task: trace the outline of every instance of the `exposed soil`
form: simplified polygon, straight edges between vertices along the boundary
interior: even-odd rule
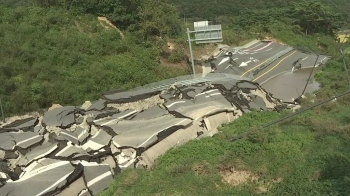
[[[129,109],[140,111],[150,108],[159,104],[163,104],[164,103],[164,99],[162,99],[158,96],[160,95],[155,95],[155,96],[142,100],[135,102],[126,103],[120,104],[107,104],[107,107],[112,107],[117,109],[121,111],[125,111]]]
[[[286,44],[279,40],[275,38],[267,36],[267,38],[266,36],[264,40],[267,40],[278,43],[282,45],[286,45]]]
[[[99,20],[101,25],[107,29],[111,28],[116,29],[119,33],[122,39],[124,39],[125,36],[124,35],[118,28],[114,25],[105,17],[98,17],[97,19]]]
[[[167,59],[163,58],[161,58],[160,61],[160,65],[163,66],[173,68],[180,70],[183,70],[189,73],[191,73],[191,69],[187,62],[184,60],[178,63],[172,63],[167,61]]]

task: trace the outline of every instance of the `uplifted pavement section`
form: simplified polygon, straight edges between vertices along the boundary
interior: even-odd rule
[[[46,111],[44,115],[19,117],[0,126],[0,163],[4,166],[0,167],[0,196],[26,196],[49,195],[72,196],[76,195],[83,196],[97,195],[108,187],[116,175],[128,168],[147,168],[151,167],[155,159],[169,149],[185,143],[190,140],[214,135],[218,132],[217,128],[224,123],[228,123],[251,111],[278,110],[285,107],[284,103],[268,94],[263,88],[256,83],[248,80],[240,80],[238,76],[214,74],[201,78],[178,80],[174,83],[164,82],[159,86],[140,88],[129,91],[111,91],[103,94],[101,98],[93,103],[80,106],[61,106]],[[140,102],[148,107],[136,107]]]

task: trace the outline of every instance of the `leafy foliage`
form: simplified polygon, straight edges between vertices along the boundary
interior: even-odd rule
[[[123,41],[118,32],[112,29],[107,30],[100,25],[95,17],[90,15],[84,16],[76,16],[62,9],[57,9],[33,7],[19,7],[14,9],[1,8],[0,25],[0,43],[2,47],[0,54],[1,59],[0,66],[0,93],[3,99],[7,115],[14,113],[21,113],[49,107],[53,103],[80,105],[83,101],[96,99],[100,93],[114,88],[127,89],[145,84],[169,77],[175,77],[170,69],[159,66],[160,49],[153,44],[141,44],[139,39],[129,33]]]
[[[282,18],[289,17],[289,12],[281,12],[291,8],[295,6],[295,4],[306,6],[312,4],[316,6],[316,7],[308,7],[314,11],[320,8],[316,8],[318,3],[314,1],[296,0],[292,1],[278,0],[261,1],[253,0],[247,0],[243,1],[235,0],[223,0],[214,2],[210,0],[194,0],[190,1],[176,0],[167,0],[167,2],[175,5],[179,10],[182,16],[194,21],[203,20],[208,20],[222,23],[222,18],[240,18],[249,23],[252,21],[254,23],[258,23],[262,20],[268,19],[279,20]],[[350,25],[350,15],[347,8],[350,6],[350,2],[346,0],[335,0],[331,1],[325,0],[318,0],[323,5],[328,5],[333,10],[340,14],[340,20],[349,27]],[[231,24],[235,24],[238,21],[232,20]],[[280,18],[272,17],[277,14],[278,14]],[[261,13],[261,15],[257,14],[251,14],[254,13]],[[297,17],[303,17],[301,14]],[[268,17],[266,17],[266,13],[268,13]],[[223,23],[228,25],[231,23]],[[306,9],[307,7],[302,8]]]

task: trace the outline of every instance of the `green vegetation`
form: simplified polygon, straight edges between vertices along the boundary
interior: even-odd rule
[[[148,41],[142,37],[152,36],[153,31],[159,30],[160,34],[175,35],[179,27],[169,28],[163,23],[159,24],[162,14],[153,15],[149,13],[142,12],[138,30],[130,31],[124,31],[125,39],[121,38],[118,32],[112,28],[106,29],[106,25],[99,22],[96,16],[74,11],[68,11],[63,7],[48,8],[44,7],[20,7],[13,8],[0,7],[0,43],[1,47],[0,56],[1,60],[0,65],[0,94],[7,115],[28,112],[49,107],[54,103],[80,105],[86,100],[96,100],[102,92],[117,88],[122,89],[128,89],[167,78],[185,74],[183,70],[176,70],[159,65],[161,54],[160,46],[164,45],[165,40]],[[166,22],[171,24],[171,15],[166,15],[170,20]],[[168,9],[174,9],[170,5]]]
[[[193,141],[171,150],[157,160],[155,165],[150,171],[130,170],[121,173],[107,191],[101,194],[103,196],[120,194],[125,195],[256,195],[260,194],[275,195],[348,195],[350,174],[349,166],[350,162],[349,128],[350,114],[350,95],[347,96],[319,107],[267,129],[260,128],[261,125],[289,114],[286,110],[281,114],[274,112],[256,112],[245,115],[231,124],[224,126],[219,134],[211,138]],[[264,9],[247,9],[242,12],[238,5],[232,6],[225,5],[224,11],[215,12],[216,7],[204,7],[211,2],[183,1],[171,1],[176,5],[186,4],[191,10],[181,10],[187,14],[192,13],[190,20],[209,19],[211,13],[222,13],[222,16],[215,16],[217,21],[225,25],[224,34],[225,43],[237,44],[243,40],[255,37],[264,38],[268,36],[295,47],[306,48],[320,53],[327,54],[333,57],[316,77],[321,84],[323,88],[317,92],[317,96],[307,99],[303,103],[304,107],[312,105],[311,99],[318,102],[349,89],[339,49],[334,33],[341,24],[336,13],[325,5],[314,1],[301,1],[294,4],[278,4],[274,1]],[[247,131],[251,132],[248,136],[241,140],[230,142],[228,138]],[[250,2],[253,7],[259,7],[259,1],[239,1],[244,8]],[[348,47],[350,43],[344,43],[344,48]],[[350,57],[346,56],[346,61],[350,63]],[[241,12],[236,12],[228,9],[237,9]],[[196,10],[194,4],[202,8]],[[236,17],[227,13],[236,13]],[[234,181],[229,183],[225,181],[230,179]],[[204,9],[211,9],[207,13]]]
[[[236,1],[228,0],[215,1],[207,0],[194,0],[190,1],[176,0],[167,0],[167,2],[171,3],[178,7],[182,17],[189,18],[187,19],[192,21],[204,20],[208,20],[220,23],[230,24],[236,24],[241,22],[237,21],[237,17],[242,19],[244,22],[253,23],[259,23],[263,19],[274,19],[280,20],[290,15],[290,10],[295,5],[304,5],[298,8],[304,9],[308,8],[307,4],[314,5],[310,11],[319,9],[318,2],[322,3],[324,5],[328,5],[331,9],[336,11],[342,19],[338,20],[349,27],[350,23],[350,15],[348,9],[350,5],[350,2],[346,0],[335,0],[331,1],[327,0],[312,1],[306,0],[295,0],[291,1],[279,0],[259,1],[255,0]],[[271,17],[266,17],[267,12],[271,16],[275,16],[279,18]],[[299,15],[299,17],[303,17],[303,15]]]
[[[115,194],[130,195],[255,195],[266,191],[268,195],[346,195],[349,190],[350,171],[348,165],[350,164],[349,125],[346,121],[349,116],[350,108],[338,110],[341,114],[336,115],[332,110],[325,119],[310,112],[284,124],[263,131],[258,128],[244,140],[229,142],[226,137],[250,130],[252,126],[261,124],[280,117],[280,114],[268,112],[247,114],[235,122],[221,129],[222,133],[212,138],[192,141],[185,145],[171,150],[159,159],[155,168],[150,171],[141,171],[129,170],[119,175],[108,191],[104,192],[102,196]],[[230,176],[234,179],[247,179],[247,182],[234,186],[223,181],[221,174]],[[254,177],[252,182],[240,173],[231,172],[231,170],[244,172]],[[327,115],[326,112],[322,112],[320,107],[318,111],[323,115]],[[334,107],[332,104],[324,107]]]
[[[292,46],[306,48],[334,57],[316,77],[323,87],[314,98],[316,102],[347,90],[347,84],[338,45],[334,33],[341,27],[349,26],[349,1],[338,0],[328,4],[327,0],[313,1],[300,0],[292,2],[279,0],[265,1],[250,0],[242,1],[188,1],[134,0],[129,1],[67,0],[22,0],[16,1],[0,0],[0,59],[0,94],[7,114],[22,113],[48,107],[53,103],[80,105],[83,101],[96,99],[102,92],[115,88],[126,89],[185,73],[159,65],[163,53],[162,49],[168,37],[175,39],[179,47],[167,56],[169,61],[174,63],[182,61],[187,45],[182,20],[183,14],[189,21],[204,20],[212,20],[224,26],[224,38],[226,43],[237,45],[248,39],[271,37]],[[260,125],[288,114],[288,112],[281,114],[275,112],[251,113],[224,127],[221,133],[212,138],[194,141],[170,151],[159,159],[151,171],[134,170],[126,171],[119,175],[113,185],[103,195],[153,195],[251,195],[263,192],[271,195],[345,195],[349,193],[350,172],[349,168],[350,156],[349,139],[350,97],[346,96],[268,129],[261,129]],[[121,37],[118,31],[112,28],[107,28],[97,20],[97,16],[105,16],[123,32],[125,38]],[[229,143],[228,138],[245,131],[253,131],[245,139]],[[222,182],[227,177],[235,178],[238,174],[244,181],[236,186]],[[311,105],[310,99],[303,102],[304,106]],[[344,43],[345,48],[349,48],[349,43]],[[250,174],[252,181],[247,178]],[[348,55],[346,61],[350,62]]]

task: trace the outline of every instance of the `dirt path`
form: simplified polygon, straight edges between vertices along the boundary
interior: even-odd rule
[[[98,21],[99,20],[101,25],[108,29],[109,28],[111,27],[117,30],[119,33],[122,39],[124,39],[125,35],[124,37],[124,34],[114,25],[105,17],[98,17]]]

